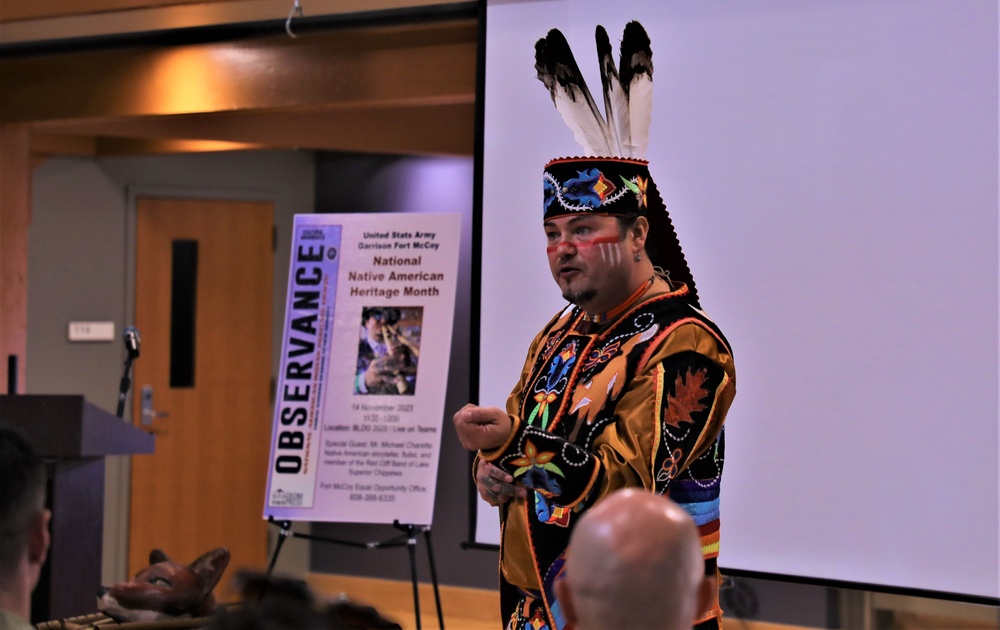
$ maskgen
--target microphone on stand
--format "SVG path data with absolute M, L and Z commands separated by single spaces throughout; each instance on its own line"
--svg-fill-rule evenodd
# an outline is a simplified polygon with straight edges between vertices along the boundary
M 127 326 L 123 332 L 123 339 L 127 353 L 124 365 L 124 373 L 121 379 L 120 384 L 119 397 L 117 409 L 117 417 L 123 418 L 125 402 L 131 383 L 130 374 L 133 360 L 139 357 L 140 353 L 140 335 L 138 329 L 132 326 Z
M 140 335 L 138 329 L 132 326 L 124 328 L 123 338 L 128 355 L 132 359 L 140 357 Z

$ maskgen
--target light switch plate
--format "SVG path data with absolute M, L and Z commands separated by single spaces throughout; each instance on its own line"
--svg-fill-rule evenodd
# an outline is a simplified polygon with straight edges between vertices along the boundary
M 104 342 L 113 341 L 115 337 L 115 327 L 114 322 L 70 322 L 68 326 L 68 339 L 72 342 Z

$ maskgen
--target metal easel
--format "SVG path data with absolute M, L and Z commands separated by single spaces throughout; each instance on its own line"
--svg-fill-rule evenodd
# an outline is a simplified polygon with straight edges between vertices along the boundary
M 431 539 L 431 527 L 426 525 L 401 524 L 397 519 L 393 523 L 393 527 L 402 531 L 402 534 L 388 540 L 363 543 L 294 532 L 291 528 L 291 520 L 275 521 L 273 517 L 269 517 L 267 522 L 279 528 L 279 536 L 265 575 L 270 577 L 286 538 L 297 538 L 346 546 L 373 550 L 407 546 L 409 554 L 416 624 L 417 630 L 421 630 L 421 620 L 416 555 L 417 533 L 423 533 L 426 541 L 434 595 L 440 630 L 444 630 L 444 622 Z

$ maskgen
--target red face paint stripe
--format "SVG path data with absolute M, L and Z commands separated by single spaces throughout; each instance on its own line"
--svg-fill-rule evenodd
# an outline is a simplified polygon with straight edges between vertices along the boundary
M 620 238 L 616 236 L 607 236 L 605 237 L 601 237 L 593 239 L 590 243 L 594 244 L 607 243 L 619 243 Z
M 572 243 L 573 246 L 577 248 L 585 248 L 600 244 L 616 244 L 620 242 L 620 238 L 615 236 L 606 236 Z M 553 253 L 563 241 L 561 241 L 553 246 L 549 246 L 545 249 L 547 253 Z

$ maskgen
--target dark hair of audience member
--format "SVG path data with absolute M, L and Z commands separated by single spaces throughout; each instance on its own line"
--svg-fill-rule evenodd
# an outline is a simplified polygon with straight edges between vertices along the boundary
M 0 512 L 0 585 L 14 572 L 27 543 L 28 531 L 34 517 L 44 509 L 46 488 L 46 473 L 43 461 L 20 431 L 12 427 L 0 425 Z

